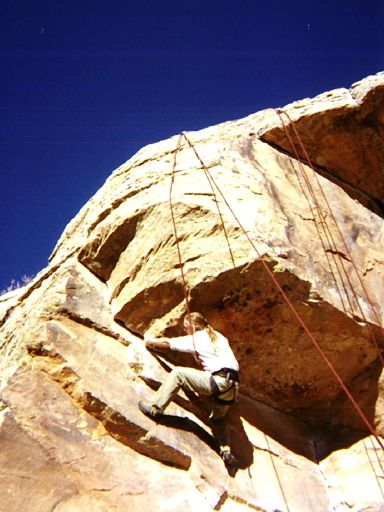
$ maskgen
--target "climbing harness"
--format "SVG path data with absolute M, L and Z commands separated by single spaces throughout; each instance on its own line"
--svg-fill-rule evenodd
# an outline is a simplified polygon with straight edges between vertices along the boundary
M 212 391 L 212 396 L 216 402 L 222 405 L 229 405 L 235 402 L 238 393 L 239 383 L 239 376 L 238 372 L 230 368 L 223 368 L 219 370 L 212 373 L 210 381 Z M 219 376 L 225 378 L 226 382 L 230 384 L 229 388 L 221 392 L 215 380 L 214 376 Z M 231 398 L 228 398 L 230 394 Z

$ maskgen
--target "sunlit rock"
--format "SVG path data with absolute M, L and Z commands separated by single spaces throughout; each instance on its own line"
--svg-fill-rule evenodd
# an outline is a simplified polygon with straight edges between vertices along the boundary
M 32 282 L 12 295 L 0 297 L 1 333 L 0 458 L 3 476 L 0 480 L 0 499 L 9 512 L 21 511 L 28 499 L 28 510 L 68 512 L 82 510 L 164 510 L 187 511 L 288 510 L 297 512 L 375 509 L 383 500 L 383 421 L 382 346 L 384 250 L 382 166 L 384 74 L 378 74 L 352 86 L 289 105 L 279 112 L 269 110 L 145 147 L 113 174 L 66 228 L 45 269 Z M 186 310 L 184 276 L 191 308 L 204 312 L 213 326 L 228 337 L 241 366 L 241 395 L 231 414 L 231 442 L 240 467 L 229 475 L 219 456 L 207 419 L 207 406 L 197 397 L 181 395 L 157 424 L 138 412 L 137 400 L 148 399 L 174 364 L 194 364 L 193 360 L 171 353 L 156 357 L 145 349 L 142 337 L 145 331 L 171 336 L 181 334 L 181 321 Z M 341 387 L 340 380 L 355 398 L 357 410 Z

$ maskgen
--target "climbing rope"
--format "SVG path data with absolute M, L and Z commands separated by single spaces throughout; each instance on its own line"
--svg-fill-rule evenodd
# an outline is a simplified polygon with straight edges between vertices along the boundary
M 300 187 L 311 211 L 320 242 L 331 273 L 344 310 L 347 311 L 344 300 L 346 298 L 349 304 L 351 312 L 353 313 L 353 307 L 336 257 L 338 253 L 330 230 L 329 230 L 325 215 L 320 205 L 308 176 L 303 167 L 300 160 L 298 160 L 301 174 L 297 171 L 296 167 L 292 164 L 294 170 Z M 339 277 L 340 282 L 344 290 L 345 298 L 341 292 L 338 280 L 336 276 L 330 258 L 329 251 L 331 255 Z M 287 136 L 294 151 L 296 150 L 295 146 L 287 130 Z M 284 128 L 286 127 L 279 111 L 277 111 Z M 297 160 L 299 156 L 295 153 Z
M 295 124 L 287 112 L 283 111 L 293 129 L 293 132 L 306 159 L 308 165 L 312 170 L 318 187 L 324 200 L 344 247 L 345 251 L 348 256 L 363 290 L 366 299 L 369 304 L 374 317 L 383 331 L 378 315 L 374 307 L 353 257 L 331 206 L 325 193 L 320 180 L 298 131 Z M 302 175 L 306 181 L 309 193 L 314 199 L 314 204 L 321 210 L 317 197 L 304 169 L 298 152 L 282 116 L 282 111 L 276 110 L 289 143 L 299 165 Z M 350 278 L 349 274 L 346 270 L 342 259 L 340 257 L 340 262 L 353 296 L 363 319 L 368 328 L 372 340 L 375 346 L 381 362 L 384 363 L 381 351 L 379 348 L 373 329 L 368 321 L 360 304 L 359 299 Z M 370 457 L 369 451 L 363 441 L 366 455 L 382 495 L 384 497 L 380 481 L 377 475 L 374 464 Z M 340 254 L 326 220 L 325 214 L 323 228 L 329 230 L 330 238 L 332 241 L 334 254 Z M 380 467 L 383 472 L 383 469 L 372 439 L 371 440 L 373 449 Z M 352 316 L 354 316 L 354 310 L 348 295 L 347 295 Z M 346 294 L 346 286 L 343 280 L 342 274 L 339 270 L 339 276 L 342 282 Z M 347 315 L 347 310 L 340 294 L 341 301 L 345 312 Z M 377 435 L 375 435 L 376 440 L 380 443 Z M 329 248 L 331 246 L 328 239 Z M 336 285 L 338 289 L 338 286 L 335 278 Z M 300 178 L 296 172 L 297 177 Z
M 173 200 L 172 196 L 177 162 L 177 155 L 181 147 L 183 137 L 187 144 L 193 151 L 197 159 L 201 165 L 211 189 L 220 220 L 221 225 L 223 229 L 230 257 L 234 268 L 236 266 L 233 252 L 231 248 L 227 231 L 216 194 L 212 181 L 206 171 L 206 167 L 204 163 L 201 159 L 194 146 L 183 131 L 179 135 L 176 147 L 174 153 L 173 165 L 171 175 L 171 183 L 169 193 L 169 202 L 174 236 L 176 244 L 180 270 L 186 305 L 188 321 L 191 325 L 191 315 L 189 299 L 189 294 L 184 272 L 180 246 L 173 206 Z M 199 366 L 202 366 L 200 358 L 196 349 L 194 335 L 192 332 L 192 337 L 194 349 L 194 357 Z
M 291 126 L 309 167 L 311 168 L 318 187 L 327 207 L 328 212 L 332 219 L 344 247 L 346 255 L 351 263 L 373 315 L 383 334 L 384 332 L 383 327 L 376 310 L 370 297 L 344 236 L 319 178 L 294 122 L 286 111 L 276 110 L 291 148 L 294 153 L 303 177 L 306 181 L 309 192 L 313 198 L 317 209 L 321 212 L 321 208 L 316 195 L 304 169 L 300 156 L 282 116 L 282 113 L 286 116 Z M 349 272 L 346 269 L 341 256 L 339 260 L 341 265 L 346 279 L 362 318 L 367 327 L 379 358 L 384 366 L 384 359 L 372 327 L 365 315 L 354 287 L 351 281 Z M 331 243 L 328 244 L 333 254 L 340 254 L 326 219 L 326 215 L 323 215 L 323 226 L 329 233 Z M 339 269 L 339 275 L 347 297 L 346 286 Z M 340 293 L 340 296 L 344 311 L 347 314 L 348 313 Z M 348 298 L 352 315 L 354 316 L 352 305 Z M 338 287 L 336 278 L 334 277 L 336 285 Z M 324 245 L 323 248 L 326 253 Z
M 183 135 L 189 146 L 193 151 L 196 157 L 200 163 L 204 172 L 211 189 L 218 213 L 225 237 L 232 264 L 234 268 L 236 267 L 234 255 L 230 245 L 228 234 L 226 228 L 224 221 L 215 190 L 213 182 L 207 168 L 197 152 L 194 146 L 189 139 L 183 131 Z
M 342 240 L 345 251 L 352 265 L 374 317 L 383 332 L 383 328 L 368 292 L 340 227 L 323 187 L 298 131 L 295 124 L 287 112 L 279 110 L 275 110 L 281 122 L 283 129 L 298 163 L 301 174 L 307 186 L 308 193 L 313 200 L 315 207 L 320 213 L 322 217 L 322 227 L 325 233 L 328 231 L 329 235 L 327 238 L 328 245 L 334 255 L 340 254 L 327 221 L 327 215 L 324 215 L 321 208 L 315 192 L 302 164 L 302 161 L 286 124 L 282 116 L 282 112 L 286 116 L 293 130 L 295 136 L 306 159 L 308 165 L 312 170 L 318 187 L 324 200 L 340 238 Z M 384 365 L 384 360 L 371 325 L 370 325 L 362 308 L 360 302 L 349 275 L 341 258 L 340 261 L 343 271 L 361 315 L 368 329 L 371 338 L 375 346 L 380 360 Z M 350 306 L 351 313 L 354 317 L 353 307 L 346 291 L 346 287 L 343 277 L 335 260 L 339 275 Z M 369 430 L 373 435 L 382 449 L 383 445 L 378 437 L 374 428 Z M 339 292 L 340 298 L 345 313 L 348 314 L 341 293 Z M 365 450 L 372 468 L 374 468 L 367 449 Z M 334 277 L 337 289 L 339 290 L 337 282 L 332 269 L 330 265 L 330 270 Z M 305 191 L 302 187 L 302 189 L 311 208 L 311 204 Z M 323 251 L 327 254 L 325 246 L 322 241 Z M 294 168 L 300 184 L 300 177 Z M 319 234 L 321 240 L 321 235 L 317 225 L 316 225 Z M 316 219 L 314 215 L 314 220 L 316 224 Z
M 370 456 L 369 451 L 369 450 L 364 440 L 363 442 L 364 450 L 368 461 L 375 478 L 377 484 L 383 499 L 384 499 L 384 494 L 382 486 L 379 478 L 382 478 L 382 476 L 379 477 L 376 470 L 375 465 Z M 380 466 L 382 473 L 383 471 L 382 465 L 380 460 L 377 456 L 376 449 L 372 441 L 372 446 L 378 462 L 379 468 Z
M 181 139 L 183 136 L 193 150 L 201 165 L 212 189 L 214 193 L 215 201 L 218 206 L 218 203 L 214 189 L 218 192 L 237 224 L 255 252 L 275 286 L 280 293 L 296 319 L 303 329 L 321 356 L 336 380 L 350 401 L 365 425 L 375 438 L 382 450 L 384 451 L 384 445 L 377 435 L 373 427 L 364 413 L 345 384 L 337 371 L 319 344 L 314 337 L 284 290 L 262 257 L 255 244 L 252 240 L 216 182 L 213 178 L 209 170 L 197 152 L 194 146 L 184 133 L 181 133 L 178 140 L 174 155 L 174 160 L 171 177 L 171 184 L 169 198 L 173 227 L 177 248 L 180 267 L 188 316 L 190 320 L 190 311 L 188 294 L 188 290 L 183 269 L 183 265 L 172 201 L 172 193 L 176 164 L 176 157 L 181 145 Z M 222 215 L 220 212 L 220 217 L 229 247 L 230 245 Z M 233 264 L 235 264 L 232 251 L 230 251 Z
M 178 257 L 179 265 L 183 288 L 185 301 L 186 305 L 188 322 L 191 327 L 191 333 L 194 350 L 194 355 L 196 362 L 199 366 L 203 366 L 196 348 L 194 333 L 194 329 L 192 328 L 190 304 L 189 301 L 189 294 L 183 267 L 183 263 L 180 246 L 180 242 L 178 234 L 173 204 L 173 188 L 175 179 L 175 175 L 177 160 L 177 154 L 180 149 L 181 143 L 183 137 L 183 133 L 181 133 L 178 138 L 177 144 L 174 153 L 173 165 L 171 175 L 171 180 L 169 192 L 169 203 L 171 215 L 174 237 L 176 245 Z

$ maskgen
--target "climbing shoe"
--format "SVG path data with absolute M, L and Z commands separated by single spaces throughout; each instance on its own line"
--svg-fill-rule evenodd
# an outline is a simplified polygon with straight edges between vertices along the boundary
M 158 419 L 161 415 L 159 408 L 157 406 L 146 403 L 142 401 L 138 401 L 138 406 L 141 412 L 147 416 L 153 419 Z
M 235 466 L 237 465 L 237 461 L 236 459 L 229 450 L 225 450 L 221 452 L 221 456 L 226 466 Z

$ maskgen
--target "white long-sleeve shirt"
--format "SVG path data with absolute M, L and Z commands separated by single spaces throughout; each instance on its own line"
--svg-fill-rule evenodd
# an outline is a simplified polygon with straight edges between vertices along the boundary
M 229 368 L 239 372 L 239 365 L 234 355 L 227 339 L 221 333 L 214 331 L 216 335 L 217 339 L 214 344 L 209 335 L 207 330 L 199 330 L 194 333 L 193 337 L 190 335 L 172 338 L 167 338 L 171 349 L 194 354 L 196 352 L 200 358 L 203 368 L 211 373 L 219 370 L 223 368 Z

